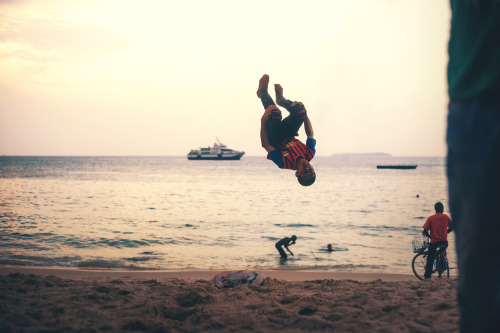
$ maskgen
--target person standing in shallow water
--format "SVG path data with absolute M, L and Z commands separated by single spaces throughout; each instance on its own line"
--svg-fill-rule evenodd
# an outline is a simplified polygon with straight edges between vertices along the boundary
M 265 109 L 264 115 L 262 116 L 260 134 L 262 146 L 268 153 L 267 158 L 271 160 L 281 169 L 287 169 L 296 170 L 295 174 L 300 184 L 304 186 L 310 186 L 315 182 L 316 176 L 314 169 L 310 163 L 314 156 L 316 143 L 311 123 L 304 105 L 300 102 L 293 102 L 283 97 L 283 89 L 280 84 L 275 84 L 276 103 L 290 112 L 289 116 L 282 120 L 281 112 L 278 108 L 268 92 L 269 77 L 266 73 L 259 81 L 257 95 L 260 99 Z M 307 137 L 306 145 L 295 138 L 295 137 L 303 123 Z
M 293 256 L 294 254 L 289 250 L 288 246 L 294 245 L 297 238 L 295 235 L 290 236 L 292 237 L 287 237 L 283 238 L 276 243 L 275 246 L 280 254 L 282 259 L 286 260 L 287 259 L 287 255 L 285 251 L 283 250 L 282 246 L 284 246 L 289 253 Z

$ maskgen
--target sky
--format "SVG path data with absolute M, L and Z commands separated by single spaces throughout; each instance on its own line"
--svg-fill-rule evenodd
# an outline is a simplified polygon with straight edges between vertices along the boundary
M 175 1 L 160 0 L 0 0 L 0 155 L 170 155 L 177 156 L 186 155 L 190 149 L 211 145 L 218 139 L 233 149 L 245 151 L 250 156 L 265 155 L 258 136 L 263 108 L 256 94 L 258 80 L 264 74 L 270 74 L 270 93 L 275 83 L 281 83 L 286 98 L 303 102 L 307 109 L 317 142 L 317 155 L 384 152 L 397 156 L 446 156 L 445 134 L 448 96 L 446 80 L 447 46 L 451 13 L 447 1 L 425 0 L 194 0 Z M 302 128 L 298 139 L 306 139 Z

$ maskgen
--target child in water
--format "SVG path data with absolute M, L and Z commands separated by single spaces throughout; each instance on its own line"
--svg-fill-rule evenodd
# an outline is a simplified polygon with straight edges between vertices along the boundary
M 285 251 L 283 250 L 282 246 L 284 246 L 289 253 L 293 256 L 294 254 L 289 250 L 288 246 L 294 245 L 297 238 L 295 235 L 290 236 L 292 237 L 287 237 L 283 238 L 276 243 L 275 246 L 280 254 L 282 259 L 286 260 L 287 259 L 287 255 Z

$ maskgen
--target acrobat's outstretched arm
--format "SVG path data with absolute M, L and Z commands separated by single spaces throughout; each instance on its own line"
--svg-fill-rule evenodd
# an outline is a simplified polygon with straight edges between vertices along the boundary
M 308 139 L 309 138 L 314 138 L 314 133 L 311 122 L 308 116 L 307 115 L 304 121 L 304 128 Z
M 263 147 L 268 153 L 276 149 L 269 143 L 269 142 L 266 130 L 266 123 L 269 118 L 271 111 L 270 109 L 266 109 L 261 119 L 261 124 L 260 135 L 262 147 Z

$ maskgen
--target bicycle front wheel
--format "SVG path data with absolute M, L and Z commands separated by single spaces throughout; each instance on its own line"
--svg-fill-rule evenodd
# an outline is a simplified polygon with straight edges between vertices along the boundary
M 427 261 L 427 252 L 422 252 L 424 253 L 419 253 L 413 258 L 412 263 L 412 268 L 414 273 L 418 279 L 423 280 L 426 278 L 424 276 L 425 272 L 425 268 Z

